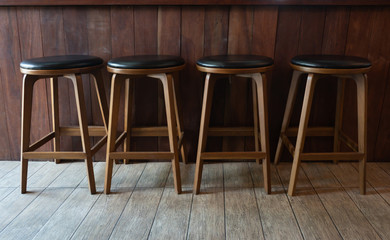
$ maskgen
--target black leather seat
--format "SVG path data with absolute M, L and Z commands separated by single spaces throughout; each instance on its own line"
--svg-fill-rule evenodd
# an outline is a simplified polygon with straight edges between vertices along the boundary
M 91 67 L 103 64 L 104 60 L 96 56 L 82 55 L 62 55 L 58 56 L 52 56 L 36 58 L 25 60 L 20 63 L 20 67 L 23 69 L 36 70 L 48 70 L 67 69 L 80 68 Z
M 108 66 L 113 68 L 130 69 L 151 69 L 166 68 L 180 66 L 185 64 L 185 60 L 180 57 L 167 55 L 138 55 L 134 56 L 125 56 L 109 60 L 107 64 Z
M 340 69 L 347 69 L 366 68 L 371 67 L 371 62 L 364 58 L 357 57 L 353 56 L 327 55 L 301 55 L 295 57 L 291 59 L 291 63 L 295 65 L 306 67 L 317 68 Z
M 251 68 L 255 68 L 271 66 L 275 62 L 271 58 L 263 56 L 251 55 L 220 55 L 216 56 L 209 56 L 201 58 L 197 61 L 197 65 L 204 67 L 213 68 L 223 68 L 234 69 Z

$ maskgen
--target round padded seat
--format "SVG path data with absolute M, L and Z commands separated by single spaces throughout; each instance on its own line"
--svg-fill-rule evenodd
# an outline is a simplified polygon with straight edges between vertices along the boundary
M 25 60 L 20 63 L 20 68 L 28 70 L 57 70 L 68 69 L 83 68 L 97 66 L 103 64 L 104 60 L 96 56 L 82 55 L 60 55 L 58 56 L 52 56 L 36 58 Z
M 125 56 L 112 59 L 108 61 L 107 65 L 112 68 L 129 69 L 149 69 L 168 68 L 180 66 L 184 65 L 185 61 L 181 57 L 166 55 L 140 55 L 136 56 Z
M 263 56 L 253 55 L 218 55 L 216 56 L 209 56 L 201 58 L 197 61 L 197 65 L 202 67 L 209 68 L 216 68 L 233 69 L 256 68 L 260 68 L 265 67 L 272 66 L 274 62 L 271 58 Z
M 313 68 L 334 69 L 352 69 L 367 68 L 371 67 L 371 62 L 364 58 L 357 57 L 353 56 L 327 55 L 301 55 L 295 57 L 291 59 L 291 64 L 300 66 L 305 67 Z

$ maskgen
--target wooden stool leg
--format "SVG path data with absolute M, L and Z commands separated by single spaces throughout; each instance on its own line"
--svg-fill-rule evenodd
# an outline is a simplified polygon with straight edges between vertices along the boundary
M 181 129 L 181 125 L 182 125 L 180 120 L 178 108 L 176 95 L 175 84 L 173 84 L 173 89 L 171 90 L 173 93 L 174 99 L 174 103 L 176 120 L 177 130 L 179 139 L 181 139 L 182 141 L 181 141 L 179 146 L 180 148 L 180 153 L 183 163 L 187 163 L 186 160 L 185 152 L 183 142 L 182 143 L 183 139 L 183 134 Z
M 288 95 L 288 97 L 285 110 L 280 134 L 276 152 L 274 162 L 274 164 L 278 164 L 280 159 L 283 145 L 282 136 L 286 131 L 289 125 L 292 114 L 295 101 L 296 97 L 297 91 L 298 82 L 299 78 L 303 73 L 299 71 L 294 71 Z
M 367 97 L 368 93 L 367 80 L 367 74 L 358 74 L 353 76 L 357 86 L 357 106 L 358 112 L 357 110 L 358 126 L 358 147 L 359 153 L 363 153 L 364 157 L 359 162 L 359 183 L 360 193 L 364 195 L 366 192 L 366 172 L 367 150 Z
M 107 147 L 106 158 L 106 171 L 105 175 L 104 194 L 109 194 L 110 193 L 112 173 L 113 167 L 113 159 L 110 159 L 110 153 L 115 151 L 116 131 L 117 133 L 118 116 L 120 101 L 120 96 L 122 84 L 125 79 L 125 76 L 121 75 L 114 74 L 112 77 L 111 86 L 110 101 L 110 105 L 108 133 Z
M 339 78 L 338 80 L 337 93 L 336 104 L 335 121 L 334 140 L 334 152 L 340 152 L 340 144 L 339 133 L 342 128 L 343 109 L 344 99 L 345 79 Z M 338 160 L 334 160 L 334 164 L 338 162 Z
M 20 156 L 21 162 L 21 193 L 26 193 L 27 185 L 28 162 L 29 161 L 22 156 L 24 152 L 28 151 L 30 142 L 31 118 L 32 103 L 33 91 L 33 86 L 37 78 L 34 76 L 24 75 L 23 80 L 22 97 L 21 132 L 21 158 Z
M 52 77 L 51 79 L 50 77 L 51 87 L 51 92 L 52 112 L 52 124 L 53 130 L 55 134 L 54 139 L 54 144 L 53 148 L 54 152 L 60 151 L 60 140 L 59 119 L 59 112 L 58 91 L 58 78 L 56 77 Z M 55 163 L 60 163 L 60 159 L 54 159 Z
M 109 111 L 108 107 L 106 94 L 104 84 L 103 77 L 100 69 L 95 71 L 90 74 L 94 77 L 96 91 L 101 112 L 104 125 L 106 129 L 107 132 L 108 130 L 108 121 Z
M 133 98 L 134 84 L 134 80 L 132 80 L 128 78 L 125 83 L 125 98 L 124 119 L 124 130 L 126 133 L 126 137 L 124 141 L 124 152 L 126 152 L 130 151 L 131 131 L 131 124 L 132 112 Z M 124 164 L 128 164 L 128 159 L 123 159 Z
M 264 189 L 267 194 L 271 193 L 270 165 L 269 139 L 268 118 L 268 113 L 267 90 L 267 82 L 265 74 L 255 73 L 257 74 L 253 74 L 253 79 L 256 83 L 257 88 L 258 104 L 258 117 L 260 124 L 260 136 L 261 146 L 262 152 L 266 152 L 266 158 L 264 158 L 262 162 L 264 182 Z
M 207 73 L 205 81 L 204 90 L 202 109 L 200 124 L 200 128 L 198 144 L 197 156 L 196 163 L 196 167 L 194 183 L 194 188 L 193 190 L 196 195 L 200 192 L 200 188 L 202 175 L 203 161 L 201 158 L 202 153 L 205 149 L 207 141 L 207 135 L 209 124 L 212 101 L 215 82 L 215 79 L 211 78 L 211 74 Z
M 259 127 L 258 102 L 257 91 L 256 87 L 256 83 L 253 79 L 252 84 L 252 90 L 253 108 L 253 113 L 254 121 L 253 119 L 254 125 L 254 142 L 255 150 L 256 152 L 260 151 L 259 146 Z M 259 164 L 260 164 L 260 159 L 256 159 L 256 163 Z
M 165 101 L 166 111 L 168 130 L 170 149 L 173 154 L 174 152 L 174 159 L 172 159 L 172 168 L 174 179 L 174 183 L 175 189 L 178 194 L 182 192 L 180 172 L 179 159 L 178 149 L 177 134 L 177 128 L 175 112 L 174 99 L 174 94 L 172 90 L 174 89 L 173 82 L 173 78 L 171 74 L 159 74 L 155 76 L 162 81 Z
M 317 75 L 309 74 L 307 80 L 304 98 L 302 108 L 299 126 L 296 145 L 294 156 L 293 164 L 290 179 L 288 193 L 290 196 L 294 195 L 296 184 L 297 179 L 299 171 L 300 163 L 301 160 L 300 157 L 303 150 L 304 146 L 305 137 L 309 119 L 311 106 L 313 97 L 314 90 L 317 78 Z
M 82 144 L 84 153 L 86 153 L 86 157 L 85 161 L 87 169 L 87 175 L 89 182 L 89 187 L 91 194 L 96 194 L 96 189 L 94 175 L 92 159 L 90 140 L 89 136 L 87 115 L 83 88 L 82 78 L 80 74 L 71 74 L 71 75 L 66 76 L 72 80 L 74 87 L 76 104 L 77 108 Z

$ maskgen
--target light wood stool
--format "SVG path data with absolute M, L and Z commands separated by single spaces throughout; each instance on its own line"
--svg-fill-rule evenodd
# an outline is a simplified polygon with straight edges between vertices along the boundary
M 27 185 L 28 159 L 55 159 L 55 163 L 59 163 L 61 159 L 85 159 L 90 191 L 93 195 L 96 191 L 92 161 L 92 157 L 105 143 L 107 139 L 107 129 L 108 109 L 101 69 L 103 66 L 103 60 L 99 57 L 83 55 L 64 55 L 62 56 L 56 56 L 36 58 L 23 61 L 20 65 L 20 70 L 24 74 L 23 83 L 22 104 L 21 147 L 21 192 L 25 194 Z M 38 79 L 50 78 L 51 86 L 52 122 L 53 131 L 34 143 L 30 145 L 30 137 L 33 91 L 34 84 Z M 79 123 L 79 127 L 60 127 L 59 122 L 58 77 L 64 77 L 70 79 L 73 83 Z M 88 126 L 87 113 L 86 109 L 82 79 L 81 74 L 91 74 L 94 78 L 100 107 L 104 124 L 104 126 Z M 60 136 L 81 136 L 83 152 L 60 151 Z M 40 152 L 34 151 L 53 139 L 54 141 L 54 152 Z M 102 139 L 92 147 L 90 144 L 90 136 L 102 136 Z
M 274 163 L 277 164 L 281 155 L 282 145 L 285 145 L 293 157 L 293 163 L 289 185 L 288 193 L 291 197 L 295 192 L 296 183 L 300 164 L 302 160 L 318 161 L 325 160 L 359 160 L 359 185 L 361 194 L 365 194 L 366 189 L 365 178 L 366 180 L 367 116 L 367 78 L 366 73 L 371 69 L 371 63 L 366 59 L 349 56 L 317 55 L 304 55 L 294 57 L 291 61 L 291 65 L 294 71 L 288 97 Z M 335 127 L 315 127 L 309 128 L 308 123 L 310 112 L 316 81 L 321 78 L 327 76 L 334 76 L 338 78 L 338 84 L 336 110 Z M 345 79 L 353 79 L 357 86 L 357 107 L 358 129 L 358 144 L 342 132 L 342 123 L 343 101 Z M 334 151 L 321 153 L 303 153 L 304 143 L 306 136 L 334 136 Z M 302 74 L 308 74 L 300 120 L 298 128 L 288 128 L 290 121 L 293 109 L 297 91 L 298 81 Z M 340 140 L 353 150 L 353 152 L 340 152 Z M 298 136 L 295 148 L 287 137 Z
M 265 72 L 269 70 L 273 67 L 273 60 L 267 57 L 251 55 L 230 55 L 226 56 L 211 56 L 202 58 L 197 61 L 197 69 L 206 73 L 202 110 L 200 124 L 200 128 L 194 184 L 194 193 L 198 194 L 200 190 L 203 166 L 203 161 L 208 160 L 226 160 L 253 159 L 259 163 L 262 158 L 264 183 L 264 188 L 267 193 L 271 193 L 270 170 L 270 163 L 268 136 L 267 86 Z M 232 128 L 209 128 L 209 122 L 211 110 L 213 94 L 216 77 L 224 76 L 222 74 L 234 75 L 239 77 L 252 78 L 254 124 L 253 128 L 238 127 Z M 206 144 L 208 136 L 254 136 L 255 147 L 255 151 L 251 152 L 205 152 Z M 261 146 L 261 152 L 259 148 L 259 141 Z
M 126 164 L 127 159 L 134 160 L 142 159 L 143 160 L 154 159 L 171 160 L 175 189 L 177 193 L 182 193 L 179 163 L 179 148 L 183 162 L 185 162 L 184 148 L 182 145 L 183 135 L 180 124 L 174 86 L 174 82 L 172 74 L 181 70 L 185 67 L 185 63 L 183 59 L 175 56 L 157 55 L 140 56 L 127 56 L 113 59 L 108 62 L 108 71 L 113 73 L 111 85 L 110 110 L 109 118 L 108 139 L 106 161 L 106 173 L 104 191 L 106 195 L 110 193 L 113 164 L 113 160 L 120 159 L 124 159 Z M 145 76 L 158 79 L 162 82 L 164 94 L 167 120 L 167 127 L 131 127 L 131 119 L 134 83 L 135 79 Z M 130 152 L 130 144 L 131 136 L 135 136 L 139 137 L 146 136 L 169 136 L 170 152 Z M 117 139 L 117 129 L 120 98 L 120 94 L 123 83 L 125 83 L 124 131 Z M 124 152 L 116 152 L 117 147 L 124 141 Z

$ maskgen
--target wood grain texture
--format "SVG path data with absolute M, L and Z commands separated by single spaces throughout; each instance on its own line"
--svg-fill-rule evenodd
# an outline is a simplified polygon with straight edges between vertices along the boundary
M 106 60 L 123 55 L 144 54 L 170 54 L 179 55 L 185 59 L 187 66 L 177 79 L 176 86 L 179 108 L 183 123 L 185 148 L 190 162 L 194 161 L 198 133 L 203 81 L 204 77 L 194 68 L 195 60 L 206 55 L 245 53 L 266 55 L 275 58 L 275 69 L 268 74 L 270 149 L 274 154 L 291 77 L 290 58 L 302 53 L 345 54 L 365 57 L 374 63 L 368 76 L 369 86 L 368 95 L 368 161 L 388 161 L 390 154 L 388 146 L 389 91 L 390 49 L 388 45 L 390 34 L 382 30 L 388 28 L 390 6 L 353 6 L 362 2 L 346 2 L 342 7 L 339 0 L 327 1 L 325 5 L 316 6 L 320 1 L 302 1 L 297 6 L 289 5 L 291 0 L 286 0 L 271 6 L 264 6 L 264 1 L 249 2 L 245 1 L 230 6 L 228 1 L 218 2 L 227 6 L 185 6 L 189 0 L 174 6 L 145 6 L 70 6 L 0 7 L 1 15 L 0 30 L 3 36 L 0 40 L 0 79 L 1 83 L 0 112 L 5 112 L 0 117 L 0 131 L 7 133 L 0 140 L 0 159 L 10 159 L 15 160 L 19 158 L 20 118 L 16 113 L 20 112 L 21 76 L 18 69 L 20 61 L 28 57 L 61 54 L 95 54 Z M 250 86 L 242 81 L 233 79 L 233 92 L 227 87 L 229 83 L 226 78 L 217 81 L 210 125 L 219 126 L 238 124 L 252 125 L 252 108 L 250 98 Z M 165 125 L 164 106 L 156 80 L 142 79 L 139 84 L 136 96 L 134 121 L 135 125 Z M 333 79 L 319 80 L 315 95 L 310 125 L 332 125 L 334 121 L 335 84 Z M 38 82 L 36 89 L 39 95 L 34 100 L 33 139 L 46 134 L 50 123 L 47 93 L 48 86 Z M 60 124 L 78 125 L 72 86 L 60 78 Z M 347 80 L 343 129 L 352 139 L 356 139 L 355 85 Z M 91 123 L 101 123 L 95 92 L 88 76 L 83 79 L 88 118 Z M 143 138 L 135 137 L 131 150 L 163 150 L 168 146 L 165 138 Z M 331 150 L 332 139 L 309 140 L 304 151 Z M 253 148 L 253 138 L 240 138 L 225 144 L 225 148 L 249 150 Z M 69 140 L 61 136 L 62 148 L 76 151 L 81 149 L 80 137 L 73 137 Z M 222 147 L 221 137 L 211 137 L 207 150 L 219 151 Z M 291 123 L 297 125 L 300 99 L 298 99 Z M 120 129 L 124 120 L 120 112 Z M 82 1 L 72 1 L 73 5 L 82 4 Z M 102 159 L 101 151 L 95 159 Z M 108 73 L 103 73 L 107 83 Z M 99 5 L 103 0 L 92 3 Z M 298 96 L 303 92 L 300 86 Z M 12 4 L 25 2 L 21 0 Z M 160 2 L 164 5 L 170 2 Z M 286 160 L 286 154 L 281 159 Z
M 116 225 L 116 227 L 112 233 L 111 238 L 116 239 L 121 239 L 126 238 L 130 236 L 135 239 L 146 239 L 148 236 L 153 223 L 156 213 L 163 191 L 163 189 L 159 188 L 146 188 L 144 189 L 138 189 L 134 190 L 132 195 L 125 208 L 124 209 L 122 214 Z
M 166 188 L 163 193 L 158 208 L 148 239 L 186 239 L 189 222 L 190 211 L 192 202 L 192 194 L 177 194 L 173 188 Z
M 101 195 L 88 213 L 83 221 L 73 235 L 71 239 L 95 239 L 99 238 L 104 239 L 108 239 L 110 236 L 117 222 L 121 215 L 123 210 L 127 203 L 132 193 L 132 188 L 122 188 L 120 189 L 113 189 L 114 192 L 118 192 L 120 194 Z
M 20 214 L 0 233 L 0 238 L 28 239 L 32 239 L 40 230 L 59 207 L 63 203 L 63 199 L 68 197 L 74 189 L 66 188 L 62 188 L 60 189 L 47 189 L 44 191 Z M 41 208 L 44 207 L 46 211 L 36 211 L 37 208 Z M 30 223 L 28 228 L 25 227 L 25 221 Z
M 246 0 L 242 1 L 234 0 L 226 0 L 222 1 L 216 0 L 202 0 L 198 1 L 190 0 L 173 0 L 169 1 L 157 0 L 146 0 L 141 3 L 137 1 L 131 0 L 96 0 L 98 1 L 86 0 L 77 1 L 75 0 L 63 0 L 59 1 L 55 4 L 51 1 L 47 0 L 35 0 L 31 1 L 21 0 L 0 0 L 0 6 L 10 6 L 31 5 L 255 5 L 302 5 L 389 5 L 388 0 L 372 0 L 368 2 L 364 0 L 350 0 L 346 1 L 336 0 L 318 0 L 314 1 L 306 0 L 281 0 L 276 3 L 272 0 L 260 0 L 256 1 Z

